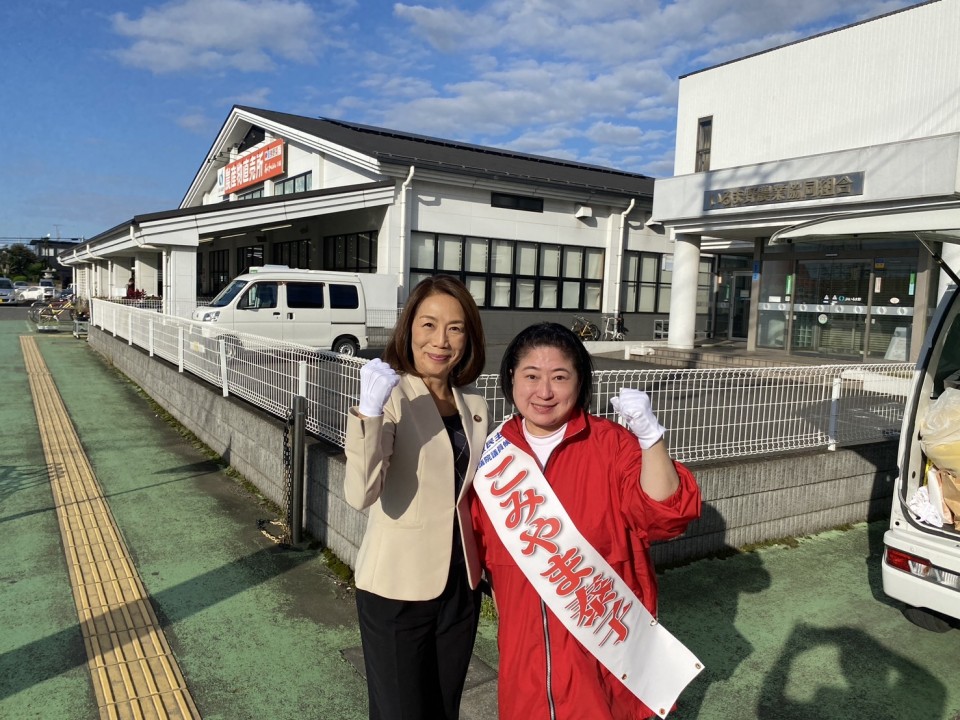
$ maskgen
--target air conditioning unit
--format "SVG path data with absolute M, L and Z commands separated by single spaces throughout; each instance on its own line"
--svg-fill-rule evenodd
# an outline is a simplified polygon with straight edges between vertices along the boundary
M 576 207 L 575 216 L 577 218 L 588 218 L 593 216 L 592 208 L 590 206 L 580 205 Z

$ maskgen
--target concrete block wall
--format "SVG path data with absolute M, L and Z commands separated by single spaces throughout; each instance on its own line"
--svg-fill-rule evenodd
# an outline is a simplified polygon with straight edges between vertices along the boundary
M 815 533 L 832 527 L 885 517 L 889 512 L 896 467 L 897 443 L 892 440 L 833 451 L 814 451 L 691 465 L 703 492 L 703 514 L 680 538 L 653 546 L 653 558 L 658 565 L 681 563 L 751 544 Z M 142 350 L 91 326 L 88 337 L 89 344 L 262 491 L 273 502 L 283 505 L 283 421 L 239 400 L 223 397 L 220 390 L 158 358 L 151 358 Z M 353 568 L 366 523 L 366 513 L 354 510 L 343 499 L 344 455 L 342 449 L 324 441 L 308 438 L 305 461 L 304 529 Z

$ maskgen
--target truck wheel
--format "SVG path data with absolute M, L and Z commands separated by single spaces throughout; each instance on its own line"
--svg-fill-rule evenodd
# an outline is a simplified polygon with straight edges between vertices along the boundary
M 953 628 L 955 624 L 952 619 L 934 611 L 923 608 L 915 607 L 906 607 L 903 611 L 904 616 L 913 623 L 919 627 L 932 632 L 941 633 L 947 632 Z
M 332 349 L 336 353 L 349 356 L 356 356 L 359 350 L 357 342 L 351 338 L 347 337 L 340 337 L 334 343 Z

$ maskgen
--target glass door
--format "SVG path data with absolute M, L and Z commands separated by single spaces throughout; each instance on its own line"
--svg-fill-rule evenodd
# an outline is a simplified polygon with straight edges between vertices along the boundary
M 793 352 L 812 352 L 822 355 L 833 355 L 849 358 L 858 358 L 864 355 L 864 344 L 867 333 L 867 313 L 872 265 L 869 261 L 837 259 L 833 260 L 801 260 L 797 261 L 795 300 L 791 340 Z
M 747 339 L 752 282 L 752 274 L 748 272 L 728 272 L 722 273 L 718 291 L 716 310 L 716 337 L 731 339 Z
M 917 282 L 917 259 L 913 257 L 874 258 L 869 323 L 869 339 L 865 354 L 867 358 L 897 362 L 907 362 L 911 356 L 909 344 L 912 329 Z

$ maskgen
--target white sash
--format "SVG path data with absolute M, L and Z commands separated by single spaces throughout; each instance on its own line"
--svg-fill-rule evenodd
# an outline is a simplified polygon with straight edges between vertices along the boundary
M 704 667 L 700 661 L 653 617 L 623 580 L 579 532 L 548 483 L 535 460 L 500 434 L 502 426 L 487 439 L 473 485 L 504 546 L 547 606 L 573 636 L 650 709 L 665 718 L 681 692 Z

